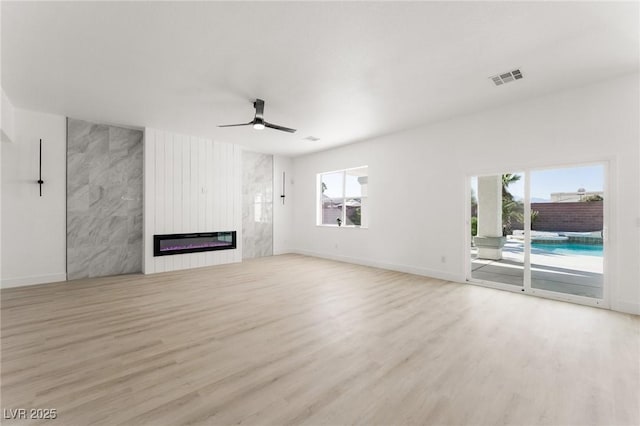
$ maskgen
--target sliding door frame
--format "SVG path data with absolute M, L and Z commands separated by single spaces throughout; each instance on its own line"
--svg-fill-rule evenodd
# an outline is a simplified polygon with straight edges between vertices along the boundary
M 610 275 L 609 260 L 611 255 L 610 220 L 611 207 L 615 199 L 612 182 L 615 159 L 609 158 L 568 164 L 567 163 L 541 166 L 517 167 L 510 168 L 508 172 L 502 171 L 475 173 L 467 174 L 465 180 L 465 251 L 465 282 L 469 284 L 557 300 L 609 309 L 610 303 Z M 532 288 L 531 283 L 531 176 L 532 172 L 557 169 L 588 166 L 603 166 L 603 196 L 603 298 L 594 298 Z M 470 218 L 471 206 L 471 181 L 472 177 L 493 176 L 514 172 L 523 172 L 524 182 L 524 251 L 523 274 L 523 286 L 476 279 L 472 278 L 471 255 L 471 222 Z

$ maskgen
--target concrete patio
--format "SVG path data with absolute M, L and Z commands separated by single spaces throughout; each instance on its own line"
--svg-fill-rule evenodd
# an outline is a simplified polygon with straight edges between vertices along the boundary
M 536 289 L 540 289 L 562 293 L 595 298 L 603 298 L 603 257 L 575 254 L 559 254 L 534 248 L 531 253 L 532 287 Z M 497 260 L 477 259 L 477 248 L 471 247 L 472 279 L 507 284 L 523 287 L 524 265 L 524 247 L 521 241 L 508 239 L 503 249 L 503 259 Z

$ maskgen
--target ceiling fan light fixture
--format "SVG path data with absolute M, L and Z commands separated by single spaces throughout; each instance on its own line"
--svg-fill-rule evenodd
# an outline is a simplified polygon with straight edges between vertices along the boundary
M 254 129 L 258 130 L 262 130 L 267 127 L 271 129 L 282 131 L 290 133 L 295 133 L 296 129 L 289 128 L 271 123 L 265 121 L 263 117 L 264 107 L 264 100 L 256 99 L 253 105 L 255 109 L 255 115 L 253 120 L 247 123 L 238 124 L 218 125 L 218 127 L 238 127 L 247 126 L 251 125 Z

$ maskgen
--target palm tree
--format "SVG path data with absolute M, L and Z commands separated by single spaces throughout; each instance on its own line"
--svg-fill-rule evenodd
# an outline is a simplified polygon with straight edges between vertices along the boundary
M 508 173 L 502 175 L 502 218 L 504 234 L 511 230 L 512 224 L 515 222 L 523 222 L 523 206 L 521 202 L 515 200 L 512 194 L 508 190 L 509 185 L 520 180 L 522 175 Z
M 505 197 L 508 201 L 513 201 L 513 196 L 508 190 L 509 185 L 516 182 L 520 180 L 522 176 L 520 175 L 508 173 L 502 175 L 502 196 L 504 201 Z

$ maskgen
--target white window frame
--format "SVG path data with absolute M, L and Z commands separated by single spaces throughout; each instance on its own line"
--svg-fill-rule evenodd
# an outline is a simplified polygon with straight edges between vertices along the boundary
M 323 227 L 368 229 L 368 218 L 364 219 L 364 213 L 368 214 L 368 209 L 363 209 L 361 204 L 361 225 L 346 225 L 346 201 L 348 198 L 346 194 L 346 175 L 348 171 L 353 170 L 367 168 L 367 180 L 369 175 L 368 165 L 363 165 L 361 166 L 353 167 L 349 168 L 317 173 L 316 188 L 317 192 L 316 225 Z M 334 224 L 323 224 L 323 216 L 322 179 L 323 175 L 333 174 L 342 172 L 343 176 L 342 182 L 343 186 L 342 191 L 342 210 L 340 218 L 342 222 L 342 225 Z M 368 189 L 367 191 L 367 195 L 362 195 L 359 197 L 361 200 L 368 199 Z

